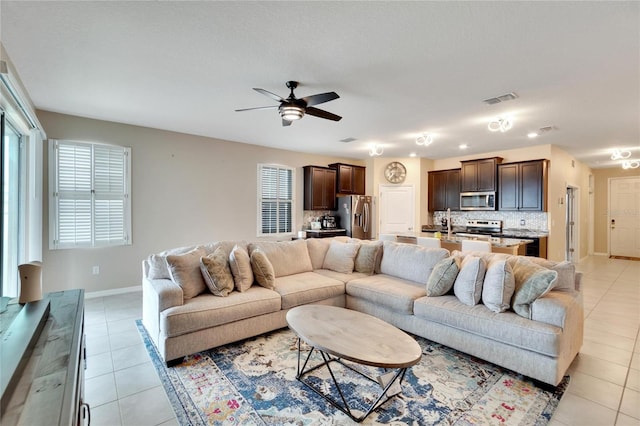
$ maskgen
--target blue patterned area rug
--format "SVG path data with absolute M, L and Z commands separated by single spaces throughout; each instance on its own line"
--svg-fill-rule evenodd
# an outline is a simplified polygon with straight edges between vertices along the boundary
M 138 320 L 138 328 L 181 425 L 332 425 L 355 424 L 351 419 L 295 379 L 297 364 L 297 340 L 294 333 L 285 329 L 199 353 L 185 358 L 182 363 L 174 367 L 166 368 L 144 328 Z M 544 385 L 510 371 L 416 336 L 423 351 L 422 361 L 408 370 L 402 385 L 402 392 L 371 413 L 361 424 L 422 425 L 544 425 L 548 423 L 569 382 L 568 376 L 555 388 Z M 372 402 L 379 393 L 381 387 L 344 368 L 336 374 L 349 395 L 354 395 L 349 405 L 357 407 Z M 318 368 L 309 378 L 336 398 L 337 394 L 326 370 Z M 373 378 L 382 373 L 372 368 L 368 372 Z

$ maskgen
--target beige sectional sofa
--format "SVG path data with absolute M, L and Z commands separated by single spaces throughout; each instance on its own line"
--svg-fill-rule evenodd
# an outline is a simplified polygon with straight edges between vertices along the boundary
M 285 313 L 293 307 L 310 303 L 338 306 L 371 314 L 402 329 L 552 385 L 557 385 L 581 347 L 583 334 L 583 312 L 579 273 L 568 262 L 556 263 L 542 259 L 486 253 L 462 253 L 391 242 L 370 242 L 338 238 L 253 243 L 227 241 L 196 247 L 185 247 L 153 255 L 143 261 L 143 323 L 165 361 L 169 364 L 179 361 L 186 355 L 286 327 Z M 494 305 L 486 304 L 479 294 L 488 284 L 482 281 L 494 275 L 498 265 L 510 274 L 501 274 L 502 295 L 517 304 L 516 296 L 506 295 L 508 281 L 522 295 L 525 289 L 516 281 L 523 264 L 530 268 L 533 263 L 538 276 L 546 276 L 550 286 L 529 303 L 501 312 Z M 203 271 L 204 260 L 217 257 L 219 271 Z M 217 284 L 234 287 L 225 297 L 213 295 Z M 434 287 L 445 294 L 434 296 Z M 461 294 L 463 284 L 470 293 Z M 230 267 L 224 270 L 226 257 Z M 487 302 L 492 294 L 483 294 Z M 473 277 L 465 282 L 471 270 Z

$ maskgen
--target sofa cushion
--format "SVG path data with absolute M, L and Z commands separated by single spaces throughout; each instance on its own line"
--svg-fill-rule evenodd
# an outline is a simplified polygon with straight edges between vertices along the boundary
M 393 276 L 382 274 L 376 274 L 374 275 L 349 281 L 346 286 L 346 293 L 351 296 L 363 299 L 401 314 L 413 314 L 413 303 L 415 299 L 425 296 L 426 292 L 425 284 L 407 280 Z
M 513 270 L 515 281 L 515 291 L 512 300 L 512 306 L 514 311 L 518 314 L 529 319 L 531 318 L 530 305 L 538 298 L 543 296 L 552 289 L 558 276 L 557 272 L 536 264 L 524 257 L 518 256 L 510 261 Z
M 469 255 L 464 257 L 459 266 L 459 272 L 455 280 L 453 288 L 455 296 L 464 304 L 472 306 L 478 304 L 481 298 L 483 281 L 486 271 L 486 265 L 484 260 L 479 257 Z M 459 262 L 458 257 L 455 262 Z
M 223 249 L 219 248 L 213 253 L 201 258 L 200 263 L 200 267 L 205 283 L 212 294 L 222 297 L 226 297 L 234 288 L 234 280 L 229 265 L 228 258 Z
M 381 262 L 380 271 L 383 274 L 389 275 L 425 285 L 436 263 L 450 255 L 447 249 L 428 248 L 410 244 L 397 243 L 389 241 L 384 241 L 383 253 Z
M 383 245 L 381 241 L 370 241 L 362 240 L 360 242 L 360 246 L 354 262 L 354 271 L 371 275 L 377 271 L 379 272 L 380 263 L 382 256 Z
M 260 286 L 270 289 L 274 289 L 275 279 L 275 275 L 273 267 L 266 255 L 261 249 L 257 249 L 252 252 L 250 257 L 252 269 L 256 280 Z
M 482 290 L 482 300 L 483 304 L 492 311 L 498 313 L 503 312 L 509 309 L 511 299 L 515 289 L 515 281 L 512 268 L 508 262 L 504 259 L 498 259 L 492 261 L 488 264 Z
M 198 247 L 184 254 L 168 255 L 166 258 L 167 264 L 172 280 L 182 288 L 184 299 L 189 299 L 194 297 L 206 290 L 206 286 L 200 268 L 200 258 L 206 255 L 205 251 L 202 247 Z
M 330 278 L 338 280 L 344 283 L 346 283 L 354 279 L 363 278 L 370 275 L 370 274 L 355 272 L 347 274 L 333 271 L 326 269 L 319 269 L 312 271 L 315 273 Z
M 243 291 L 249 288 L 253 284 L 254 278 L 252 267 L 249 256 L 245 248 L 237 245 L 231 250 L 229 257 L 229 264 L 234 280 L 235 287 L 239 289 L 239 291 Z
M 274 290 L 280 294 L 282 298 L 282 309 L 286 309 L 305 304 L 312 303 L 338 296 L 343 295 L 345 291 L 345 284 L 341 281 L 337 280 L 312 272 L 303 273 L 285 276 L 276 278 Z
M 311 272 L 313 269 L 305 240 L 294 240 L 296 241 L 273 242 L 255 242 L 249 244 L 249 254 L 259 247 L 266 255 L 274 269 L 275 277 L 280 277 L 305 272 Z
M 453 286 L 459 271 L 458 265 L 453 257 L 447 257 L 439 262 L 434 266 L 432 274 L 429 276 L 426 287 L 426 295 L 430 297 L 442 296 L 449 292 Z
M 357 243 L 347 243 L 336 241 L 332 241 L 326 254 L 323 264 L 323 269 L 327 269 L 342 273 L 352 273 L 354 268 L 355 258 L 361 245 Z
M 160 325 L 161 331 L 168 337 L 172 337 L 233 322 L 243 319 L 279 311 L 281 307 L 281 296 L 274 291 L 258 286 L 254 286 L 243 292 L 233 292 L 227 297 L 222 298 L 209 294 L 203 294 L 187 301 L 182 305 L 169 308 L 161 312 Z
M 312 267 L 314 270 L 323 268 L 324 260 L 331 243 L 333 239 L 327 238 L 308 238 L 306 242 L 310 259 L 312 263 Z
M 553 357 L 560 356 L 562 329 L 552 325 L 526 319 L 510 311 L 502 313 L 494 313 L 482 304 L 471 306 L 465 305 L 452 295 L 447 295 L 440 297 L 423 297 L 415 301 L 414 308 L 414 314 L 418 317 L 440 324 L 451 327 L 534 352 Z
M 551 261 L 543 258 L 535 257 L 527 257 L 527 259 L 534 263 L 544 267 L 548 269 L 556 271 L 558 274 L 558 278 L 552 290 L 567 291 L 576 291 L 575 274 L 575 265 L 572 263 L 567 261 L 557 262 Z

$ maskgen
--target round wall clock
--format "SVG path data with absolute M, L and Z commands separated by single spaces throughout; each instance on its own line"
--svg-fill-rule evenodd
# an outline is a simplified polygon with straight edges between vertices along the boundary
M 384 173 L 386 179 L 391 183 L 401 183 L 405 181 L 406 175 L 406 168 L 402 163 L 394 161 L 389 163 L 386 167 Z

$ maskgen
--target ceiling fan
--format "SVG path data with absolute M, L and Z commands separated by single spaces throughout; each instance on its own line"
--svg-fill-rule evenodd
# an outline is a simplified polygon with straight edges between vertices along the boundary
M 254 88 L 254 90 L 279 102 L 279 105 L 241 109 L 237 109 L 236 112 L 263 109 L 273 109 L 277 108 L 282 119 L 282 126 L 290 126 L 293 121 L 301 119 L 306 114 L 335 121 L 339 121 L 342 117 L 324 110 L 313 107 L 313 106 L 339 98 L 338 94 L 334 92 L 330 92 L 313 95 L 300 98 L 296 98 L 294 94 L 294 89 L 300 84 L 295 81 L 289 81 L 285 84 L 291 91 L 289 95 L 286 99 L 269 91 L 259 88 Z

